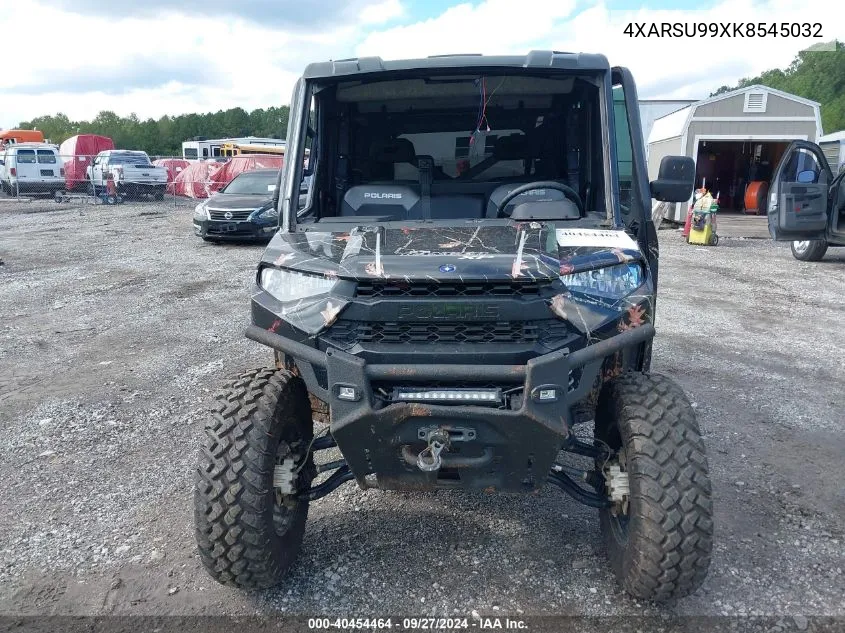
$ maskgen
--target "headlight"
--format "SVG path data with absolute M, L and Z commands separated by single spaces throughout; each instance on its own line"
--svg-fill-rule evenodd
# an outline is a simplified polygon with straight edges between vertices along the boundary
M 268 208 L 258 212 L 255 218 L 262 220 L 272 220 L 278 218 L 278 210 L 272 206 Z
M 208 219 L 209 217 L 207 209 L 207 200 L 196 205 L 194 211 L 194 215 L 202 219 Z
M 594 295 L 598 295 L 608 299 L 614 300 L 622 298 L 640 286 L 644 281 L 643 269 L 639 263 L 627 263 L 562 276 L 560 277 L 565 286 L 571 291 Z
M 287 302 L 306 298 L 329 292 L 337 281 L 319 276 L 304 274 L 285 269 L 266 267 L 261 270 L 260 284 L 267 292 L 280 301 Z

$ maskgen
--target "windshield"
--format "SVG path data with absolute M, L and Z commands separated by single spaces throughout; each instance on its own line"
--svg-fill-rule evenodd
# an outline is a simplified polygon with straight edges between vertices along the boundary
M 318 149 L 307 161 L 306 174 L 316 173 L 316 189 L 328 190 L 327 196 L 314 192 L 297 216 L 303 221 L 365 218 L 369 221 L 496 219 L 541 217 L 606 225 L 612 208 L 607 196 L 602 116 L 603 76 L 597 75 L 512 73 L 429 75 L 387 79 L 342 81 L 322 88 L 313 96 L 306 147 Z M 511 190 L 532 183 L 546 183 L 512 198 Z M 529 211 L 528 204 L 543 203 Z M 319 148 L 337 148 L 320 153 Z
M 259 195 L 272 196 L 275 189 L 278 176 L 278 171 L 262 171 L 260 172 L 243 172 L 230 182 L 221 192 L 228 194 L 253 195 Z
M 111 154 L 108 160 L 110 164 L 147 165 L 150 165 L 150 159 L 144 154 Z

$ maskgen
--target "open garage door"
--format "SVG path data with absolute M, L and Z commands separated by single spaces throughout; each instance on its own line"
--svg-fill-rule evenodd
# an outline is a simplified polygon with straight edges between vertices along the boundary
M 705 188 L 718 197 L 721 211 L 766 215 L 769 185 L 775 170 L 790 141 L 763 141 L 701 140 L 698 145 L 698 151 L 696 159 L 696 189 Z

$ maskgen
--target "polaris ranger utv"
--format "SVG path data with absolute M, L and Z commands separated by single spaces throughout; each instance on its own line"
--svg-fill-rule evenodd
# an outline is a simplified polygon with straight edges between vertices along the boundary
M 202 562 L 217 581 L 248 589 L 279 584 L 301 547 L 309 503 L 353 479 L 362 489 L 427 490 L 450 488 L 529 494 L 550 483 L 598 511 L 611 566 L 624 588 L 636 597 L 660 600 L 684 596 L 700 586 L 709 565 L 713 525 L 707 459 L 694 412 L 682 390 L 668 378 L 649 373 L 658 271 L 658 246 L 649 200 L 687 201 L 692 192 L 694 166 L 690 158 L 664 157 L 657 180 L 648 182 L 635 85 L 628 70 L 610 67 L 604 56 L 536 51 L 524 56 L 460 55 L 401 61 L 361 58 L 308 65 L 292 96 L 287 158 L 277 186 L 280 227 L 258 265 L 247 337 L 274 350 L 275 366 L 245 373 L 218 397 L 195 479 L 196 531 Z M 342 459 L 314 458 L 327 449 L 339 449 Z M 302 178 L 312 179 L 306 196 L 300 190 Z M 580 469 L 564 461 L 573 453 Z

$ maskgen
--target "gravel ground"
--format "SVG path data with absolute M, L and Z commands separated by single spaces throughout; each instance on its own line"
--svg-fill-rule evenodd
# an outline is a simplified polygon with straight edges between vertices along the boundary
M 190 234 L 190 208 L 154 203 L 75 207 L 47 202 L 0 201 L 0 481 L 0 613 L 31 614 L 400 614 L 585 615 L 680 614 L 845 615 L 845 494 L 843 490 L 845 345 L 841 326 L 845 305 L 845 251 L 832 250 L 820 264 L 794 261 L 787 246 L 766 241 L 725 239 L 717 249 L 682 244 L 675 231 L 660 231 L 662 254 L 654 369 L 675 376 L 695 402 L 709 452 L 715 496 L 716 550 L 707 582 L 695 595 L 666 607 L 639 602 L 621 593 L 604 562 L 596 513 L 549 486 L 536 498 L 443 492 L 432 494 L 363 492 L 349 484 L 312 505 L 302 555 L 282 588 L 249 594 L 215 585 L 201 568 L 193 543 L 192 472 L 211 393 L 239 371 L 272 362 L 269 352 L 243 338 L 253 269 L 262 247 L 208 245 Z

